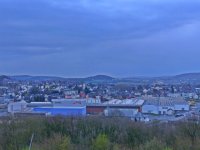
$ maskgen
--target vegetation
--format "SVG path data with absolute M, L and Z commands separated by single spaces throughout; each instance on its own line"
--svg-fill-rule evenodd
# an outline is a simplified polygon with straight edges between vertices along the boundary
M 34 135 L 32 146 L 31 150 L 200 150 L 200 125 L 194 120 L 185 122 L 161 124 L 162 123 L 153 123 L 149 124 L 135 123 L 123 118 L 107 118 L 97 117 L 75 118 L 71 117 L 71 118 L 53 117 L 55 118 L 5 118 L 0 120 L 0 150 L 28 150 L 32 135 Z

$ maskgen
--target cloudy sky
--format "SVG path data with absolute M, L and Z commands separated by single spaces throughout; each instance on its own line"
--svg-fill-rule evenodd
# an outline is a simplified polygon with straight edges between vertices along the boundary
M 10 75 L 17 74 L 44 75 L 52 75 L 68 77 L 79 77 L 100 74 L 105 74 L 118 77 L 145 76 L 151 76 L 170 75 L 189 72 L 200 72 L 200 0 L 0 0 L 0 74 L 6 74 Z

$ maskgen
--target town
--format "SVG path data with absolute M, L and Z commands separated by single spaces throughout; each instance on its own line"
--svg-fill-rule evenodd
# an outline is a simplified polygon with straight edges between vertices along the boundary
M 200 113 L 200 89 L 198 84 L 188 83 L 184 83 L 167 84 L 161 81 L 157 80 L 151 83 L 130 83 L 119 81 L 114 81 L 114 79 L 110 77 L 101 75 L 89 78 L 87 81 L 75 79 L 68 80 L 52 79 L 38 79 L 31 80 L 24 77 L 17 77 L 1 76 L 0 87 L 0 109 L 1 107 L 0 115 L 1 117 L 8 116 L 76 116 L 94 116 L 117 117 L 127 117 L 134 121 L 146 122 L 159 121 L 164 122 L 184 120 L 193 117 L 199 117 Z

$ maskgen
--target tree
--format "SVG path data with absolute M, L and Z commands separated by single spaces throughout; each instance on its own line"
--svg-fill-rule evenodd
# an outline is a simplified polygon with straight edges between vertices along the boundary
M 183 132 L 181 133 L 185 134 L 182 136 L 185 136 L 189 138 L 191 142 L 191 148 L 192 150 L 195 145 L 197 141 L 197 140 L 200 136 L 200 126 L 198 122 L 198 120 L 197 122 L 195 117 L 194 120 L 191 122 L 186 123 L 183 125 L 182 130 Z
M 141 147 L 141 150 L 172 150 L 169 148 L 165 147 L 163 143 L 159 140 L 155 138 L 154 139 L 144 144 L 145 145 Z
M 45 101 L 45 97 L 42 95 L 35 95 L 34 100 L 36 102 L 44 102 Z
M 98 135 L 98 136 L 95 140 L 93 144 L 93 148 L 91 149 L 96 150 L 109 150 L 110 146 L 110 142 L 107 136 L 108 135 L 102 134 Z
M 147 137 L 145 135 L 144 131 L 141 130 L 143 129 L 137 128 L 128 128 L 127 131 L 127 140 L 126 140 L 129 147 L 133 149 L 133 148 L 138 147 L 139 147 L 139 145 L 144 143 Z
M 42 145 L 38 144 L 34 144 L 33 147 L 34 150 L 38 149 L 43 150 L 72 150 L 72 148 L 71 141 L 69 137 L 63 136 L 60 134 L 54 134 L 54 135 L 47 139 L 43 141 L 44 142 L 40 144 Z
M 90 93 L 90 90 L 87 86 L 84 91 L 86 95 Z
M 71 147 L 71 142 L 70 138 L 65 136 L 65 138 L 64 136 L 59 146 L 59 150 L 71 150 L 72 146 Z
M 37 87 L 32 87 L 29 91 L 30 94 L 39 94 L 40 93 L 40 89 Z

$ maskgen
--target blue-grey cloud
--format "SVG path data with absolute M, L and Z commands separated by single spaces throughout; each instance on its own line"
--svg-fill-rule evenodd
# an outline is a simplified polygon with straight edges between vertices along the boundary
M 199 37 L 200 17 L 200 1 L 196 0 L 185 1 L 181 0 L 108 0 L 72 0 L 74 1 L 64 0 L 0 0 L 0 72 L 4 73 L 13 74 L 29 73 L 32 74 L 47 74 L 69 76 L 85 76 L 90 74 L 105 73 L 117 76 L 147 75 L 174 74 L 179 72 L 198 71 L 197 63 L 199 63 L 198 56 L 200 53 L 198 50 L 199 46 L 198 41 Z

